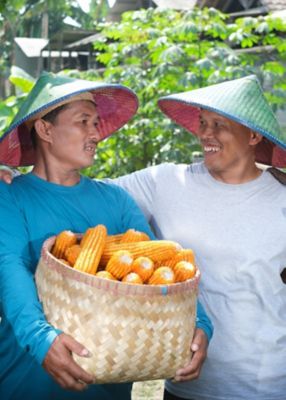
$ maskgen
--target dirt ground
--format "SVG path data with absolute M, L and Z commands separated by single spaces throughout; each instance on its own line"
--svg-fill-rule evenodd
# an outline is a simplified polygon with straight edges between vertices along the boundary
M 162 400 L 163 398 L 163 381 L 161 380 L 158 380 L 154 381 L 138 382 L 134 383 L 132 393 L 132 400 Z

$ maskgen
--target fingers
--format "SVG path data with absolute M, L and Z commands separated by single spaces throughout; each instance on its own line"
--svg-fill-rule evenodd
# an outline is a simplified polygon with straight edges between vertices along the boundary
M 60 334 L 55 340 L 49 350 L 43 363 L 43 366 L 50 375 L 56 380 L 59 385 L 65 389 L 81 391 L 85 389 L 90 384 L 94 383 L 94 377 L 79 366 L 73 359 L 72 352 L 85 357 L 91 355 L 86 348 L 76 341 L 71 336 L 64 334 Z
M 65 335 L 63 339 L 63 341 L 67 347 L 71 352 L 76 354 L 82 357 L 91 357 L 91 353 L 80 343 L 78 342 L 70 336 L 69 335 Z
M 207 353 L 208 340 L 203 330 L 199 329 L 196 329 L 192 344 L 191 345 L 191 351 L 193 352 L 192 357 L 189 363 L 184 367 L 178 370 L 174 378 L 174 381 L 185 381 L 195 379 L 199 377 L 201 369 Z
M 1 170 L 0 171 L 0 180 L 4 181 L 5 183 L 10 184 L 12 181 L 12 172 L 9 170 L 3 169 Z

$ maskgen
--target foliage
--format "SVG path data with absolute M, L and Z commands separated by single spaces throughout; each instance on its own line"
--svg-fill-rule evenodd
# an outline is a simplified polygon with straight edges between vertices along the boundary
M 68 16 L 72 17 L 80 26 L 86 29 L 94 29 L 94 16 L 84 13 L 75 0 L 8 0 L 2 0 L 0 3 L 0 35 L 1 39 L 0 58 L 0 75 L 5 75 L 7 68 L 14 64 L 14 37 L 25 37 L 36 38 L 45 37 L 45 23 L 47 23 L 47 33 L 49 38 L 61 31 L 66 27 L 64 20 Z M 93 3 L 98 0 L 92 0 Z
M 136 91 L 140 101 L 140 107 L 136 117 L 125 127 L 99 146 L 96 163 L 87 173 L 99 176 L 124 174 L 149 165 L 167 161 L 176 162 L 191 162 L 193 154 L 197 154 L 200 148 L 195 138 L 163 116 L 156 103 L 159 97 L 172 93 L 189 90 L 228 79 L 236 78 L 256 72 L 267 92 L 266 94 L 275 110 L 285 104 L 285 59 L 286 55 L 285 40 L 286 25 L 278 17 L 268 16 L 260 16 L 256 18 L 241 18 L 234 21 L 228 20 L 226 15 L 213 8 L 181 12 L 170 10 L 151 9 L 124 13 L 121 23 L 102 23 L 102 37 L 94 45 L 98 52 L 97 59 L 106 66 L 101 78 L 107 81 L 123 83 Z M 243 50 L 258 46 L 269 46 L 273 46 L 275 51 L 264 53 L 251 52 Z
M 87 174 L 98 177 L 121 175 L 146 166 L 166 161 L 183 162 L 190 162 L 193 155 L 201 149 L 194 137 L 169 120 L 161 113 L 156 104 L 159 97 L 172 93 L 189 90 L 228 79 L 236 78 L 253 73 L 257 74 L 274 109 L 281 108 L 285 103 L 285 89 L 286 85 L 285 64 L 286 50 L 285 39 L 286 25 L 280 18 L 268 15 L 255 18 L 242 18 L 232 21 L 219 11 L 212 8 L 198 9 L 187 11 L 162 10 L 157 8 L 125 13 L 119 23 L 100 23 L 101 36 L 94 45 L 97 52 L 97 59 L 105 68 L 83 72 L 73 71 L 63 71 L 71 76 L 94 80 L 102 80 L 124 84 L 133 89 L 139 97 L 140 105 L 137 115 L 124 127 L 118 132 L 99 145 L 94 166 L 86 170 Z M 259 50 L 263 51 L 253 51 L 254 47 Z

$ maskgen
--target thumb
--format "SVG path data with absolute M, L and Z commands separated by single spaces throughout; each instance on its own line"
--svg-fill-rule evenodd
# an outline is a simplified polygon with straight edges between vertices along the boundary
M 90 351 L 87 348 L 77 341 L 70 336 L 66 336 L 66 343 L 65 343 L 69 350 L 70 351 L 82 357 L 91 357 L 92 355 Z

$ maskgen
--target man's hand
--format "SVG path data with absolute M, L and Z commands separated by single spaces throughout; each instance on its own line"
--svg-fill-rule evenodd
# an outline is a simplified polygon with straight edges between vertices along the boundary
M 191 360 L 185 367 L 178 370 L 174 378 L 174 381 L 186 381 L 199 378 L 199 377 L 202 366 L 207 354 L 208 340 L 206 335 L 203 330 L 198 328 L 195 331 L 194 337 L 191 346 L 191 350 L 193 353 Z
M 86 388 L 88 384 L 92 384 L 94 380 L 92 375 L 83 370 L 74 360 L 72 357 L 72 352 L 83 357 L 89 357 L 90 355 L 87 349 L 70 336 L 62 333 L 55 340 L 49 350 L 44 360 L 43 365 L 45 369 L 56 381 L 62 388 L 72 390 L 80 391 Z
M 4 181 L 4 182 L 9 184 L 11 183 L 13 178 L 13 174 L 12 170 L 11 170 L 7 168 L 2 168 L 4 169 L 0 169 L 0 181 Z

